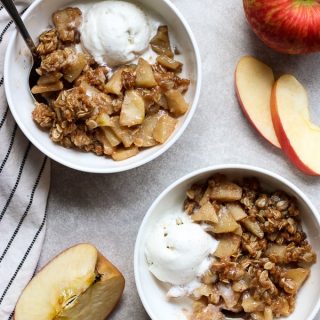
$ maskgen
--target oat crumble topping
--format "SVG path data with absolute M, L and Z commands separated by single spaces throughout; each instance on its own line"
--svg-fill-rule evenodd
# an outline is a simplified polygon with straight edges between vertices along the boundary
M 316 262 L 316 255 L 311 246 L 308 242 L 300 224 L 300 211 L 295 199 L 281 191 L 270 193 L 264 191 L 261 187 L 258 180 L 254 178 L 245 179 L 242 183 L 228 181 L 226 176 L 217 174 L 203 183 L 193 185 L 187 192 L 187 197 L 184 204 L 185 210 L 195 222 L 208 224 L 207 231 L 220 242 L 214 255 L 216 259 L 209 271 L 202 279 L 202 286 L 193 292 L 194 308 L 191 320 L 216 320 L 225 319 L 224 313 L 228 312 L 242 314 L 245 319 L 264 320 L 270 320 L 284 316 L 289 316 L 294 310 L 298 291 L 310 274 L 310 266 Z

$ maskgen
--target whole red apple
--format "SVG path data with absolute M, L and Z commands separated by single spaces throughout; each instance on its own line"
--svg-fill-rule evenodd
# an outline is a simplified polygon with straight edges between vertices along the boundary
M 271 48 L 277 51 L 290 54 L 300 54 L 320 51 L 320 0 L 243 0 L 244 7 L 247 18 L 254 31 L 263 42 Z

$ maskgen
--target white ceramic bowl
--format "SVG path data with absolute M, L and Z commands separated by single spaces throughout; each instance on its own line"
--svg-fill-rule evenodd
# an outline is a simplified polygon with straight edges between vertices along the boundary
M 94 154 L 81 152 L 64 148 L 52 142 L 47 132 L 41 131 L 32 120 L 31 113 L 34 108 L 34 104 L 29 91 L 28 80 L 30 65 L 30 55 L 21 37 L 15 32 L 10 41 L 6 53 L 4 75 L 6 93 L 11 112 L 22 131 L 34 145 L 49 157 L 62 164 L 75 169 L 88 172 L 103 173 L 113 173 L 128 170 L 142 165 L 158 157 L 172 146 L 183 133 L 195 112 L 200 92 L 201 82 L 201 65 L 198 47 L 188 24 L 184 18 L 169 0 L 136 0 L 135 2 L 143 7 L 156 13 L 169 27 L 170 33 L 176 39 L 179 49 L 183 54 L 185 61 L 184 71 L 191 80 L 191 85 L 186 97 L 191 106 L 187 114 L 180 119 L 176 129 L 172 136 L 165 144 L 144 150 L 134 157 L 120 162 L 116 162 L 108 158 L 95 156 Z M 35 0 L 24 14 L 23 19 L 32 37 L 36 39 L 43 30 L 47 29 L 53 12 L 63 7 L 85 1 L 65 0 Z
M 135 246 L 134 266 L 136 285 L 142 302 L 149 316 L 154 320 L 161 320 L 165 319 L 176 320 L 185 319 L 180 305 L 168 302 L 166 298 L 163 284 L 156 280 L 148 270 L 148 266 L 144 254 L 144 250 L 146 243 L 146 239 L 164 213 L 171 212 L 176 210 L 180 213 L 185 197 L 185 191 L 194 183 L 206 179 L 216 172 L 224 173 L 231 178 L 240 179 L 243 177 L 253 176 L 258 178 L 262 182 L 262 187 L 271 191 L 280 189 L 295 197 L 298 201 L 302 214 L 302 224 L 304 229 L 313 248 L 316 252 L 318 256 L 318 262 L 312 266 L 311 275 L 303 286 L 299 292 L 295 312 L 290 316 L 284 319 L 289 320 L 314 320 L 320 307 L 320 288 L 319 284 L 320 274 L 320 223 L 319 214 L 316 209 L 301 190 L 282 177 L 269 171 L 255 167 L 242 165 L 223 165 L 203 169 L 192 173 L 180 179 L 167 188 L 154 202 L 148 211 L 141 225 L 137 238 Z

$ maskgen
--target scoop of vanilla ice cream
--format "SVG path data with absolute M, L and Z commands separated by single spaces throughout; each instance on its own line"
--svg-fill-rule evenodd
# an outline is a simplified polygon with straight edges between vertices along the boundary
M 83 11 L 84 17 L 83 22 L 80 28 L 81 37 L 81 41 L 84 46 L 94 58 L 97 63 L 101 64 L 105 64 L 111 67 L 127 63 L 133 60 L 139 55 L 148 48 L 149 43 L 151 36 L 151 28 L 146 14 L 137 6 L 131 3 L 120 1 L 108 1 L 97 2 Z
M 191 283 L 207 271 L 213 259 L 208 257 L 217 249 L 218 243 L 214 238 L 204 231 L 201 226 L 193 222 L 185 213 L 184 215 L 168 217 L 158 223 L 154 231 L 150 235 L 147 240 L 145 251 L 146 258 L 149 265 L 149 269 L 153 274 L 157 278 L 161 281 L 169 283 L 176 286 L 183 286 Z

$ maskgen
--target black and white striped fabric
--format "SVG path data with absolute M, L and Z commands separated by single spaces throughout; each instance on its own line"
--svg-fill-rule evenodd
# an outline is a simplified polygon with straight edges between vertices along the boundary
M 13 29 L 14 25 L 4 9 L 0 5 L 0 26 L 1 30 L 0 37 L 0 320 L 12 319 L 14 307 L 21 292 L 32 277 L 36 268 L 44 239 L 46 218 L 46 205 L 50 182 L 50 161 L 33 146 L 20 131 L 10 113 L 5 97 L 3 85 L 3 61 L 8 40 Z M 28 4 L 17 5 L 21 13 Z

